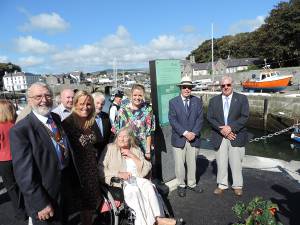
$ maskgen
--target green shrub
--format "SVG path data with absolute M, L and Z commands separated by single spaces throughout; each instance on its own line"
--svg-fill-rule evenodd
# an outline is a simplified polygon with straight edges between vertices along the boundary
M 236 223 L 232 225 L 282 225 L 282 223 L 278 222 L 275 216 L 277 211 L 278 211 L 278 206 L 270 201 L 263 200 L 261 197 L 255 197 L 254 199 L 250 201 L 247 206 L 245 203 L 239 202 L 232 208 L 233 211 L 240 221 L 244 221 L 244 223 Z

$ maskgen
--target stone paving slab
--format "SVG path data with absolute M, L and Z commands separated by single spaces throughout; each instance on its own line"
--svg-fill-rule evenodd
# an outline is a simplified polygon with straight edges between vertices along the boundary
M 248 168 L 244 169 L 244 182 L 245 186 L 243 196 L 239 197 L 235 196 L 232 190 L 228 190 L 221 196 L 214 195 L 213 192 L 216 187 L 216 179 L 213 161 L 206 169 L 202 175 L 199 184 L 206 190 L 201 194 L 196 194 L 190 191 L 187 192 L 187 196 L 183 198 L 178 197 L 176 190 L 172 191 L 169 195 L 169 201 L 176 217 L 183 217 L 187 225 L 228 225 L 238 221 L 234 215 L 231 208 L 239 201 L 248 202 L 256 196 L 260 196 L 267 200 L 271 200 L 279 205 L 280 213 L 278 214 L 279 218 L 283 224 L 298 225 L 300 224 L 300 219 L 299 215 L 300 211 L 300 185 L 290 177 L 280 172 L 274 172 Z
M 175 217 L 181 217 L 185 219 L 187 225 L 228 225 L 237 221 L 231 209 L 234 204 L 239 201 L 248 202 L 256 196 L 261 196 L 265 199 L 271 200 L 279 205 L 280 209 L 278 216 L 282 223 L 286 225 L 300 225 L 300 218 L 298 215 L 300 212 L 300 184 L 296 181 L 287 173 L 283 170 L 270 171 L 253 168 L 244 168 L 244 195 L 240 197 L 235 196 L 231 189 L 226 191 L 223 196 L 217 196 L 212 193 L 216 186 L 216 164 L 213 158 L 212 151 L 210 155 L 198 157 L 197 163 L 198 167 L 197 173 L 200 178 L 199 184 L 205 189 L 204 193 L 198 194 L 188 191 L 185 198 L 178 197 L 175 189 L 176 185 L 176 181 L 168 182 L 169 186 L 165 185 L 165 189 L 171 190 L 167 198 L 170 205 L 170 211 L 173 211 Z M 0 194 L 0 225 L 24 225 L 28 223 L 20 222 L 13 218 L 13 211 L 10 203 L 7 194 Z M 299 166 L 296 162 L 296 168 Z

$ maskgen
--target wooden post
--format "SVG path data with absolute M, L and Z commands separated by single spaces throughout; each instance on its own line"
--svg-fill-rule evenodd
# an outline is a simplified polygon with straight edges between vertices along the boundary
M 267 125 L 268 111 L 268 99 L 264 99 L 264 114 L 263 112 L 264 120 L 264 131 L 268 130 L 267 129 Z

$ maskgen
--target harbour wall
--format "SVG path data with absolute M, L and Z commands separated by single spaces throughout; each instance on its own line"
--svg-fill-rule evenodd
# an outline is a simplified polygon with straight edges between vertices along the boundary
M 262 70 L 263 69 L 258 70 L 252 70 L 227 74 L 233 78 L 235 84 L 240 84 L 241 82 L 251 78 L 253 73 L 254 74 L 259 75 Z M 294 84 L 300 84 L 300 67 L 290 67 L 286 68 L 279 68 L 273 69 L 281 74 L 289 74 L 294 76 L 293 79 L 292 78 Z M 212 78 L 212 75 L 202 75 L 198 76 L 194 76 L 193 79 L 207 79 Z M 221 80 L 221 77 L 225 74 L 216 74 L 213 76 L 214 80 Z
M 253 128 L 262 129 L 269 131 L 277 131 L 291 126 L 296 123 L 298 118 L 300 122 L 300 94 L 286 95 L 278 94 L 256 93 L 241 93 L 247 95 L 249 103 L 250 109 L 250 117 L 248 122 L 248 126 Z M 202 97 L 203 103 L 205 108 L 207 109 L 209 101 L 211 98 L 221 93 L 219 92 L 206 92 L 195 92 L 194 95 Z

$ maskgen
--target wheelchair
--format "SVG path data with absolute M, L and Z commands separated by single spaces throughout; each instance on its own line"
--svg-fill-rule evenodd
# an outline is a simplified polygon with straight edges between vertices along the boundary
M 111 180 L 111 185 L 101 185 L 101 190 L 103 201 L 99 205 L 96 210 L 96 218 L 93 225 L 134 225 L 135 219 L 135 213 L 133 209 L 132 209 L 125 203 L 123 193 L 123 180 L 114 176 Z M 171 217 L 170 211 L 169 211 L 167 206 L 166 206 L 165 202 L 160 194 L 157 194 L 162 204 L 163 209 L 166 217 Z M 121 183 L 121 188 L 116 188 L 112 186 L 116 183 Z

